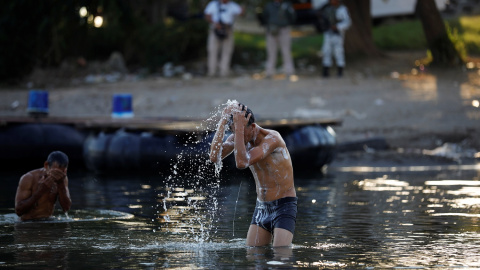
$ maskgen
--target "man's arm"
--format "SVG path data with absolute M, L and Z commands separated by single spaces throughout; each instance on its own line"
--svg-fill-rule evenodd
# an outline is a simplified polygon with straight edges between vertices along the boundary
M 212 15 L 210 14 L 205 14 L 205 19 L 209 24 L 213 24 L 213 22 Z
M 254 147 L 247 151 L 243 139 L 239 142 L 235 141 L 235 152 L 234 150 L 236 163 L 237 168 L 242 169 L 248 168 L 250 166 L 262 160 L 272 153 L 279 145 L 279 141 L 272 136 L 268 135 L 259 146 Z
M 234 150 L 235 155 L 236 167 L 240 169 L 244 169 L 260 161 L 269 155 L 277 148 L 279 144 L 279 140 L 272 135 L 268 135 L 265 137 L 260 145 L 252 148 L 247 152 L 245 143 L 244 138 L 244 128 L 250 119 L 251 113 L 245 119 L 245 111 L 234 112 L 235 133 Z
M 57 181 L 57 185 L 58 191 L 59 197 L 58 195 L 59 202 L 64 212 L 66 212 L 70 210 L 72 203 L 70 196 L 68 185 L 68 177 L 64 176 L 63 180 Z
M 213 12 L 215 12 L 216 2 L 212 1 L 210 1 L 205 8 L 203 12 L 204 12 L 204 17 L 207 22 L 211 24 L 213 23 Z
M 218 162 L 230 154 L 233 150 L 232 136 L 227 139 L 224 144 L 223 139 L 225 133 L 225 129 L 227 122 L 227 117 L 225 113 L 224 113 L 217 126 L 217 129 L 211 144 L 210 153 L 210 161 L 214 163 Z
M 233 116 L 235 128 L 234 153 L 235 156 L 236 166 L 239 169 L 244 169 L 250 166 L 250 157 L 247 152 L 245 143 L 244 138 L 244 130 L 247 123 L 251 116 L 251 114 L 248 115 L 247 118 L 244 117 L 245 113 L 244 111 L 233 111 Z
M 283 4 L 286 4 L 286 16 L 288 20 L 290 25 L 293 25 L 295 23 L 296 19 L 296 13 L 293 7 L 290 2 L 286 2 Z
M 346 6 L 344 6 L 338 10 L 340 14 L 340 22 L 338 22 L 335 26 L 337 30 L 342 31 L 346 31 L 351 25 L 351 21 L 350 17 L 348 13 L 348 8 L 347 10 Z

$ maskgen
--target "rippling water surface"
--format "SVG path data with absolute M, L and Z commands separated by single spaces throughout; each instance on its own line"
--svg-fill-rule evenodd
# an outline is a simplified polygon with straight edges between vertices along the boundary
M 455 269 L 480 268 L 480 178 L 478 168 L 474 166 L 465 170 L 452 169 L 412 171 L 406 170 L 383 172 L 372 170 L 334 170 L 325 175 L 297 176 L 296 181 L 299 208 L 296 231 L 292 248 L 246 248 L 244 242 L 255 202 L 255 192 L 252 179 L 238 176 L 228 179 L 182 179 L 182 183 L 160 176 L 123 175 L 119 176 L 99 176 L 78 172 L 70 173 L 70 190 L 74 206 L 67 216 L 57 211 L 53 221 L 36 223 L 18 222 L 13 210 L 16 186 L 21 173 L 10 172 L 1 174 L 2 186 L 0 193 L 0 268 L 11 269 L 52 268 L 113 269 L 158 269 L 162 268 L 195 269 L 230 268 L 263 269 L 307 268 L 316 269 L 347 268 L 367 269 L 382 268 L 418 268 Z

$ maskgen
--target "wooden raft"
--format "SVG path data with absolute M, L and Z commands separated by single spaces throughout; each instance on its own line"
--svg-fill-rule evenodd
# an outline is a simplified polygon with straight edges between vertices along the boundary
M 122 118 L 100 117 L 81 117 L 77 118 L 69 117 L 47 117 L 11 116 L 0 116 L 0 127 L 16 124 L 60 124 L 73 126 L 79 129 L 104 130 L 126 129 L 131 130 L 141 130 L 157 132 L 181 132 L 206 131 L 207 128 L 205 119 L 191 119 L 169 118 Z M 257 121 L 260 126 L 272 129 L 294 129 L 302 126 L 315 125 L 334 126 L 341 125 L 342 121 L 339 119 L 311 118 L 313 119 L 265 119 Z

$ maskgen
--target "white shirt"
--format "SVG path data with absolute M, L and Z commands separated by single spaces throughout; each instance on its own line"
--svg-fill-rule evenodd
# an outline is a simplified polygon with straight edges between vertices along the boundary
M 220 14 L 222 23 L 232 25 L 234 22 L 236 16 L 242 13 L 242 9 L 241 6 L 234 2 L 230 1 L 225 4 L 220 2 L 220 0 L 214 1 L 209 2 L 204 11 L 204 14 L 210 15 L 214 23 L 219 23 L 219 10 Z M 219 8 L 219 3 L 220 5 L 220 11 Z
M 348 15 L 348 10 L 345 5 L 341 5 L 337 8 L 336 13 L 336 17 L 339 22 L 336 26 L 339 31 L 344 32 L 349 28 L 351 24 L 351 20 L 349 14 Z

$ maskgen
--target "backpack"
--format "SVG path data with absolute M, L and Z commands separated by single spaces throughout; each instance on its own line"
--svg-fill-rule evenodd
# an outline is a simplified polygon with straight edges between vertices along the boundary
M 315 11 L 314 12 L 314 25 L 317 31 L 317 32 L 322 33 L 330 29 L 331 25 L 330 21 L 326 15 L 325 12 L 326 8 L 330 5 L 329 4 L 325 4 L 320 8 Z

